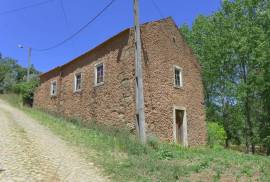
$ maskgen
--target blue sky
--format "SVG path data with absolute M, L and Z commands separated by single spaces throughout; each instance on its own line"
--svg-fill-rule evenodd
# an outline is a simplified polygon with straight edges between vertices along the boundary
M 65 11 L 65 15 L 61 5 L 61 0 L 52 0 L 51 2 L 37 7 L 27 9 L 10 14 L 0 15 L 0 21 L 1 25 L 0 32 L 0 51 L 3 56 L 8 56 L 18 60 L 19 64 L 27 66 L 27 50 L 17 48 L 18 43 L 36 48 L 45 48 L 61 41 L 77 30 L 100 11 L 111 0 L 62 0 Z M 86 29 L 73 39 L 62 46 L 46 52 L 32 52 L 32 62 L 37 69 L 44 72 L 55 67 L 63 64 L 78 56 L 101 43 L 119 32 L 125 28 L 133 26 L 133 0 L 118 0 L 100 17 Z M 155 0 L 165 17 L 172 16 L 178 26 L 184 23 L 191 25 L 198 15 L 209 15 L 219 9 L 221 4 L 221 0 Z M 156 20 L 162 18 L 155 8 L 150 0 L 140 0 L 140 23 Z M 41 2 L 43 0 L 1 0 L 0 5 L 0 12 L 29 5 L 33 3 Z

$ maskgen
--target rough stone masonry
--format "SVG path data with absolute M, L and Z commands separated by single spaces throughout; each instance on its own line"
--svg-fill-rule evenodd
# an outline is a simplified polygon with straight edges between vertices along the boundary
M 58 113 L 64 116 L 74 118 L 80 118 L 86 121 L 94 120 L 100 123 L 121 128 L 128 128 L 132 131 L 136 131 L 135 100 L 135 72 L 134 62 L 135 56 L 134 45 L 134 32 L 132 28 L 128 28 L 91 50 L 69 62 L 61 66 L 40 75 L 41 83 L 35 93 L 34 100 L 34 107 L 49 111 Z M 159 138 L 161 140 L 179 143 L 187 146 L 202 145 L 206 144 L 206 130 L 203 88 L 200 67 L 195 57 L 182 36 L 171 17 L 157 21 L 146 23 L 141 26 L 141 35 L 143 51 L 143 75 L 145 107 L 146 131 L 148 136 Z

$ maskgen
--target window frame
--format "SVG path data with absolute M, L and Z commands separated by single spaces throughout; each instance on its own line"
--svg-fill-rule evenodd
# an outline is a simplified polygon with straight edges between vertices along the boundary
M 104 84 L 105 80 L 105 64 L 102 62 L 103 63 L 99 63 L 95 64 L 95 69 L 94 67 L 95 71 L 95 82 L 94 80 L 95 86 L 99 86 Z M 102 82 L 98 82 L 100 83 L 96 82 L 98 81 L 98 71 L 97 71 L 100 66 L 104 67 L 103 68 L 103 76 L 102 74 L 103 78 Z
M 173 73 L 174 79 L 173 78 L 174 81 L 174 87 L 177 88 L 182 88 L 183 86 L 183 69 L 181 67 L 174 65 L 173 67 L 173 71 L 174 75 Z M 176 70 L 180 71 L 179 72 L 179 85 L 176 84 Z
M 80 92 L 82 89 L 82 73 L 80 72 L 76 73 L 74 75 L 74 92 Z M 81 76 L 80 81 L 80 87 L 81 88 L 77 89 L 77 76 L 80 75 Z
M 57 80 L 52 80 L 51 83 L 50 92 L 50 96 L 54 97 L 57 96 Z M 53 93 L 54 86 L 53 88 L 54 83 L 55 85 L 55 93 Z

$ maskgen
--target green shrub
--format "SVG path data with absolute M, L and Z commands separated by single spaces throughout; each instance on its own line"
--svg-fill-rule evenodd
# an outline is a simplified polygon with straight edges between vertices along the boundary
M 269 157 L 270 153 L 270 136 L 268 136 L 264 138 L 263 141 L 267 151 L 267 154 Z
M 211 122 L 210 121 L 207 125 L 208 135 L 208 145 L 209 143 L 210 147 L 212 147 L 216 145 L 223 145 L 225 144 L 226 134 L 224 128 L 217 123 Z
M 156 150 L 157 148 L 158 150 L 159 145 L 159 141 L 157 137 L 153 136 L 149 136 L 147 139 L 147 144 L 152 148 Z
M 174 158 L 175 158 L 173 151 L 174 150 L 170 150 L 172 149 L 167 146 L 169 145 L 164 144 L 160 144 L 158 149 L 156 149 L 156 157 L 161 160 L 170 160 Z
M 21 95 L 23 104 L 25 105 L 32 106 L 33 102 L 34 93 L 36 88 L 38 85 L 38 81 L 36 80 L 31 80 L 28 82 L 21 82 L 17 84 L 13 87 L 13 91 L 16 93 Z

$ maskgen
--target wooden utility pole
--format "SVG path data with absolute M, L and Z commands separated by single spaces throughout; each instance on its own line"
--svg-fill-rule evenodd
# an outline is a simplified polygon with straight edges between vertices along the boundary
M 31 81 L 30 80 L 30 76 L 31 62 L 31 56 L 32 48 L 29 47 L 28 50 L 28 62 L 27 75 L 27 82 Z
M 30 80 L 30 76 L 31 62 L 31 58 L 32 48 L 31 47 L 27 47 L 20 44 L 19 43 L 18 48 L 24 49 L 25 48 L 29 49 L 28 50 L 28 60 L 27 75 L 27 82 L 31 81 Z
M 136 123 L 139 136 L 142 143 L 145 143 L 146 141 L 145 123 L 144 104 L 143 84 L 142 67 L 142 55 L 140 29 L 139 19 L 139 15 L 138 0 L 134 0 L 134 19 L 135 27 L 134 25 L 135 41 L 135 67 L 136 87 L 136 117 L 137 123 Z

